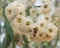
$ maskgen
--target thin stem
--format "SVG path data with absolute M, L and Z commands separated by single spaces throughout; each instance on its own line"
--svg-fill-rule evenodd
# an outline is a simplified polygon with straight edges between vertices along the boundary
M 54 47 L 52 48 L 56 48 L 59 38 L 59 34 L 57 34 L 57 36 Z

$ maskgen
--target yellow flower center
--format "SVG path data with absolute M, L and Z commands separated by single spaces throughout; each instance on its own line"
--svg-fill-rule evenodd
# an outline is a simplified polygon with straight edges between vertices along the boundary
M 20 12 L 20 15 L 22 15 L 22 12 Z
M 48 7 L 47 3 L 45 6 L 44 4 L 44 8 L 47 8 Z
M 44 24 L 42 23 L 40 25 L 42 28 Z
M 11 14 L 11 10 L 9 10 L 9 14 Z
M 30 25 L 30 22 L 28 21 L 27 20 L 26 25 Z
M 46 20 L 48 20 L 48 17 L 45 17 Z
M 18 18 L 17 21 L 19 23 L 21 23 L 21 18 Z
M 53 29 L 51 28 L 50 27 L 49 32 L 53 32 Z

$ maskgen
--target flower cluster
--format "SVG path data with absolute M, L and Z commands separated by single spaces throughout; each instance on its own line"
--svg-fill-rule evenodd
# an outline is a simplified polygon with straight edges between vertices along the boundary
M 14 32 L 14 33 L 23 35 L 24 33 L 24 35 L 29 36 L 30 40 L 37 42 L 52 41 L 50 40 L 54 39 L 57 34 L 57 30 L 58 30 L 56 26 L 52 23 L 52 19 L 51 19 L 54 9 L 54 1 L 50 0 L 38 0 L 40 1 L 36 0 L 18 0 L 16 1 L 15 1 L 11 3 L 9 3 L 5 9 L 5 13 L 7 17 L 11 24 L 12 28 Z M 37 4 L 37 2 L 41 3 L 42 4 Z

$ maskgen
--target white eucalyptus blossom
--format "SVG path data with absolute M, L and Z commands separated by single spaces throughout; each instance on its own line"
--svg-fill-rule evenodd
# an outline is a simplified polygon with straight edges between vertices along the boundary
M 45 30 L 47 34 L 54 38 L 57 34 L 58 29 L 54 24 L 51 23 L 47 24 L 47 25 Z
M 36 18 L 38 16 L 35 8 L 31 8 L 30 11 L 30 15 L 34 18 Z
M 51 22 L 52 20 L 52 18 L 50 14 L 45 14 L 47 15 L 43 14 L 46 15 L 44 17 L 46 21 Z
M 21 3 L 19 3 L 15 1 L 15 2 L 8 4 L 8 5 L 5 10 L 5 15 L 6 13 L 7 18 L 10 18 L 7 20 L 11 20 L 17 15 L 24 16 L 25 14 L 25 8 L 27 8 L 23 6 L 26 6 Z
M 23 30 L 23 25 L 25 21 L 25 17 L 23 16 L 19 17 L 21 16 L 16 16 L 11 23 L 11 26 L 14 26 L 12 27 L 14 31 L 15 29 L 15 32 L 21 33 L 20 32 L 23 34 L 21 30 Z
M 31 28 L 31 27 L 33 23 L 33 21 L 31 17 L 26 17 L 25 22 L 23 24 L 23 29 L 25 33 L 25 34 L 29 35 L 30 34 L 32 29 Z
M 36 31 L 38 32 L 34 35 L 36 36 L 30 36 L 30 39 L 33 41 L 37 42 L 50 41 L 54 39 L 56 37 L 58 29 L 57 28 L 54 24 L 50 23 L 48 24 L 47 24 L 46 28 L 42 31 Z
M 31 41 L 40 42 L 50 41 L 54 39 L 57 34 L 57 32 L 58 28 L 52 23 L 52 18 L 51 17 L 53 13 L 54 9 L 54 3 L 53 2 L 55 1 L 49 0 L 17 0 L 13 2 L 9 4 L 8 4 L 5 10 L 5 13 L 7 17 L 10 22 L 11 25 L 14 32 L 15 33 L 20 35 L 24 35 L 23 34 L 27 36 L 29 36 L 29 38 Z M 39 3 L 39 4 L 38 5 L 38 3 Z M 28 14 L 30 15 L 27 15 Z
M 11 6 L 11 2 L 5 9 L 5 14 L 10 22 L 15 15 L 13 11 L 13 8 L 15 7 Z
M 46 14 L 50 12 L 51 10 L 51 4 L 52 6 L 51 2 L 48 1 L 44 3 L 43 6 L 43 12 Z

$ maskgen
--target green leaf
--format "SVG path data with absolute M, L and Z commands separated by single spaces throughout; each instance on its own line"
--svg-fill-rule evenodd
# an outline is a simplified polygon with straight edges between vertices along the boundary
M 3 41 L 2 45 L 3 47 L 1 48 L 9 48 L 7 47 L 11 44 L 9 43 L 12 43 L 13 48 L 15 48 L 14 37 L 13 31 L 11 25 L 10 27 L 10 22 L 8 20 L 5 15 L 5 7 L 7 6 L 7 2 L 3 7 L 3 12 L 2 12 L 5 22 L 5 26 L 4 27 L 6 30 L 6 36 L 4 40 Z
M 27 7 L 26 11 L 26 15 L 29 16 L 30 16 L 30 8 L 32 7 Z
M 0 42 L 0 48 L 1 48 L 1 40 Z
M 28 44 L 29 42 L 26 36 L 24 34 L 23 36 L 23 40 L 25 44 L 24 44 L 23 48 L 28 48 Z
M 11 38 L 9 34 L 4 38 L 1 48 L 8 48 L 11 42 Z
M 1 33 L 1 24 L 0 26 L 0 35 Z
M 46 42 L 45 48 L 49 48 L 49 42 Z
M 52 48 L 56 48 L 59 38 L 59 34 L 58 32 L 57 37 L 55 41 L 54 47 Z

